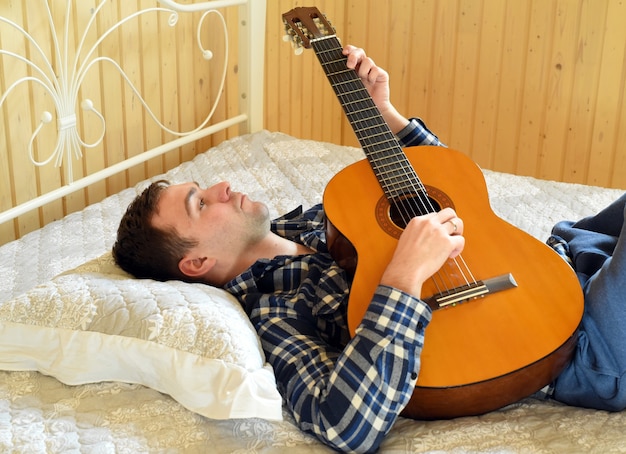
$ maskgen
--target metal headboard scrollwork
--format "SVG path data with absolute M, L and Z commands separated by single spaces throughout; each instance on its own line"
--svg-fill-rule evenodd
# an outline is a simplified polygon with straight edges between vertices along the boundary
M 50 0 L 40 0 L 39 4 L 47 20 L 45 26 L 49 27 L 49 40 L 43 43 L 26 27 L 8 18 L 0 16 L 0 27 L 9 27 L 24 38 L 24 54 L 0 44 L 0 56 L 6 65 L 10 61 L 22 63 L 27 69 L 26 74 L 12 81 L 6 81 L 6 89 L 0 96 L 0 110 L 8 98 L 15 95 L 17 88 L 27 83 L 43 91 L 52 108 L 39 111 L 37 119 L 30 120 L 33 127 L 26 150 L 12 150 L 27 153 L 31 162 L 36 166 L 52 165 L 64 168 L 65 180 L 61 187 L 0 212 L 0 224 L 108 177 L 176 148 L 237 124 L 243 125 L 244 131 L 251 132 L 262 128 L 262 95 L 263 39 L 259 39 L 259 32 L 263 33 L 265 10 L 265 0 L 219 0 L 194 3 L 181 3 L 168 0 L 156 0 L 158 4 L 137 11 L 122 18 L 104 30 L 98 30 L 96 19 L 108 0 L 98 0 L 86 24 L 82 27 L 72 21 L 71 10 L 76 0 L 67 0 L 65 16 L 61 24 L 51 9 Z M 168 27 L 176 27 L 181 13 L 199 13 L 195 39 L 197 50 L 205 60 L 213 59 L 213 50 L 204 45 L 202 31 L 209 16 L 214 18 L 212 23 L 221 24 L 212 33 L 221 33 L 224 49 L 219 49 L 224 60 L 216 95 L 204 120 L 189 130 L 177 130 L 161 120 L 146 100 L 141 90 L 118 61 L 100 52 L 102 44 L 130 21 L 139 20 L 152 13 L 166 14 Z M 114 68 L 147 114 L 162 130 L 176 138 L 164 144 L 80 178 L 76 179 L 72 170 L 71 159 L 82 159 L 84 151 L 99 146 L 105 137 L 107 121 L 101 110 L 82 87 L 87 74 L 100 65 Z M 240 113 L 210 125 L 223 91 L 227 73 L 229 49 L 229 39 L 224 16 L 220 8 L 238 6 L 241 28 L 239 37 L 240 87 Z M 38 154 L 33 151 L 38 136 L 47 128 L 53 128 L 56 116 L 56 143 L 48 145 L 45 151 L 39 143 Z M 78 127 L 78 108 L 93 119 L 89 133 L 91 140 L 86 139 Z M 96 39 L 89 41 L 86 37 L 96 35 Z

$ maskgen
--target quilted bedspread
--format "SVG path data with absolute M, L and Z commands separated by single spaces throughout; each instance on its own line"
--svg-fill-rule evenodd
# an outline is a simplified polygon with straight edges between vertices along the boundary
M 321 453 L 330 451 L 313 438 L 300 433 L 286 409 L 283 422 L 257 419 L 212 420 L 187 410 L 168 396 L 143 386 L 114 382 L 69 386 L 37 372 L 0 372 L 0 452 L 74 452 L 287 453 Z M 597 453 L 626 452 L 625 435 L 626 413 L 613 413 L 568 407 L 555 402 L 530 398 L 485 415 L 446 421 L 423 422 L 400 418 L 380 449 L 385 453 L 453 452 L 491 453 L 504 452 L 559 453 L 566 452 Z M 175 182 L 195 180 L 204 186 L 227 179 L 236 190 L 246 192 L 254 199 L 266 201 L 273 215 L 277 216 L 301 204 L 306 207 L 319 202 L 327 181 L 343 167 L 363 157 L 359 149 L 297 139 L 278 133 L 262 132 L 229 140 L 167 173 L 165 177 Z M 59 274 L 100 256 L 113 245 L 118 221 L 131 199 L 146 186 L 144 182 L 0 248 L 0 301 L 6 301 Z M 483 170 L 493 209 L 499 216 L 544 241 L 555 222 L 589 215 L 615 199 L 623 191 L 587 186 L 552 182 Z

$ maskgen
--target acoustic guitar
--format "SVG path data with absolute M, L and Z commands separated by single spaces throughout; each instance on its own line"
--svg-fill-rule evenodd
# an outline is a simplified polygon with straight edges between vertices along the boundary
M 418 381 L 411 399 L 402 415 L 417 419 L 439 419 L 481 414 L 510 404 L 535 392 L 554 380 L 570 359 L 576 343 L 576 332 L 583 313 L 582 292 L 574 272 L 551 248 L 501 219 L 491 209 L 485 182 L 480 168 L 463 153 L 442 147 L 422 146 L 403 149 L 387 125 L 356 72 L 347 68 L 341 45 L 328 21 L 315 7 L 298 7 L 282 15 L 287 32 L 298 47 L 313 49 L 350 122 L 367 158 L 349 166 L 332 178 L 325 190 L 323 202 L 328 221 L 327 240 L 332 254 L 339 264 L 354 274 L 348 304 L 348 322 L 352 335 L 363 317 L 382 274 L 409 219 L 452 206 L 464 223 L 465 248 L 462 256 L 450 260 L 423 286 L 421 298 L 433 309 L 432 321 L 426 329 Z

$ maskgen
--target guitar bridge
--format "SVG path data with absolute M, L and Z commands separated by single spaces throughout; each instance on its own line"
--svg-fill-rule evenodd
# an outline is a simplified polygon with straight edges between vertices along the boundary
M 432 296 L 423 300 L 434 310 L 450 307 L 484 296 L 488 294 L 512 288 L 517 287 L 517 284 L 511 273 L 488 279 L 474 282 L 467 285 L 460 286 Z

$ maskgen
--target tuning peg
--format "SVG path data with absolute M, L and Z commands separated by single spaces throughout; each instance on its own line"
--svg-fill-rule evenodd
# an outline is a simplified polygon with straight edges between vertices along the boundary
M 297 36 L 293 36 L 291 40 L 291 44 L 295 55 L 300 55 L 303 53 L 304 49 L 302 44 L 302 40 Z
M 295 55 L 299 55 L 303 53 L 304 49 L 302 42 L 302 40 L 298 35 L 290 33 L 290 34 L 285 37 L 283 37 L 283 40 L 290 42 L 292 47 L 294 50 Z

